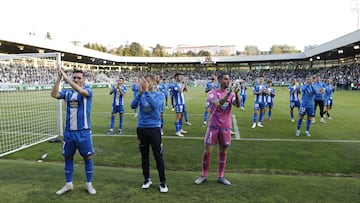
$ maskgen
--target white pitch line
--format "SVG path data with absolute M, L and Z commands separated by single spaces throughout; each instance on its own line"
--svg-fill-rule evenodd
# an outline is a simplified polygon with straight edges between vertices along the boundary
M 360 140 L 322 140 L 302 139 L 279 139 L 273 138 L 275 139 L 263 138 L 239 138 L 235 137 L 233 140 L 243 141 L 247 141 L 272 142 L 305 142 L 334 143 L 360 143 Z M 162 136 L 162 138 L 177 139 L 199 140 L 203 140 L 205 138 L 203 137 L 180 137 L 173 135 L 174 136 L 168 135 L 170 136 Z M 98 134 L 93 134 L 93 136 L 108 137 L 137 137 L 137 135 L 115 135 L 117 134 L 112 135 Z
M 240 133 L 237 122 L 236 117 L 234 114 L 232 116 L 233 124 L 235 132 L 235 139 L 239 140 L 240 138 Z

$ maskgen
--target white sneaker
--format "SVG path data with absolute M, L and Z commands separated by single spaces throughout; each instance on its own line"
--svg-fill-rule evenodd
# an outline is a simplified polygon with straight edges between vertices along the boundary
M 174 111 L 176 109 L 172 108 L 171 111 Z
M 189 122 L 184 123 L 189 126 L 193 125 Z
M 309 132 L 310 131 L 305 131 L 305 136 L 310 137 L 311 136 Z
M 201 176 L 197 178 L 194 183 L 198 185 L 201 184 L 207 180 L 207 177 L 203 176 Z
M 320 118 L 320 123 L 325 123 L 327 122 L 323 119 L 325 118 Z
M 113 134 L 113 130 L 108 130 L 110 131 L 106 132 L 106 135 L 112 135 Z
M 258 122 L 257 125 L 258 127 L 262 128 L 263 126 L 261 122 Z
M 291 119 L 291 122 L 295 122 L 295 120 L 293 119 Z
M 91 182 L 86 182 L 86 190 L 87 190 L 89 194 L 94 195 L 96 194 L 96 191 L 93 187 Z
M 151 179 L 146 179 L 148 180 L 145 180 L 141 188 L 144 189 L 149 189 L 152 184 L 152 183 Z
M 312 123 L 315 123 L 315 118 L 312 118 Z
M 297 130 L 295 134 L 295 136 L 298 136 L 296 137 L 300 136 L 300 130 Z
M 183 134 L 189 133 L 188 132 L 182 129 L 179 131 Z
M 56 192 L 57 195 L 61 195 L 69 191 L 73 190 L 73 186 L 72 182 L 69 182 L 65 184 L 66 185 L 62 187 L 64 188 L 62 188 Z
M 159 185 L 159 189 L 161 193 L 164 193 L 168 192 L 168 188 L 166 184 L 164 183 L 160 183 Z
M 245 110 L 244 107 L 241 107 L 241 110 L 244 111 Z
M 253 123 L 253 124 L 251 128 L 254 128 L 252 129 L 256 128 L 256 123 Z
M 135 112 L 134 117 L 137 117 L 138 114 L 136 113 Z
M 219 178 L 218 177 L 218 182 L 224 185 L 229 186 L 231 185 L 231 182 L 223 177 Z
M 332 117 L 328 117 L 329 120 L 332 120 Z
M 176 132 L 176 134 L 175 135 L 180 137 L 184 137 L 183 133 L 182 135 L 181 132 Z
M 231 135 L 235 135 L 236 133 L 234 131 L 230 131 Z

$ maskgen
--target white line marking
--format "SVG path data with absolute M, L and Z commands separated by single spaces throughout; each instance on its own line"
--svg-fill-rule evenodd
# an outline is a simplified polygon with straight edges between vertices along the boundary
M 236 117 L 234 114 L 232 116 L 233 124 L 235 132 L 235 139 L 239 140 L 240 138 L 240 133 L 237 122 Z
M 327 143 L 360 143 L 360 140 L 320 140 L 304 139 L 298 138 L 300 139 L 278 139 L 254 138 L 233 138 L 233 140 L 245 141 L 249 141 L 272 142 L 270 141 L 277 142 L 317 142 L 322 143 L 320 142 Z M 175 136 L 162 136 L 162 138 L 177 139 L 181 139 L 198 140 L 202 140 L 205 138 L 203 137 L 180 137 L 173 135 Z M 137 137 L 137 135 L 117 135 L 93 134 L 93 136 L 99 136 L 108 137 L 106 136 L 113 137 Z

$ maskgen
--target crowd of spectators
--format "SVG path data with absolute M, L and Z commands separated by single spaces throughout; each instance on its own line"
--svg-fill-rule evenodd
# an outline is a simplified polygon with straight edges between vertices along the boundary
M 352 89 L 360 89 L 360 68 L 359 64 L 351 64 L 353 65 L 339 66 L 335 66 L 328 68 L 289 69 L 265 69 L 243 70 L 239 71 L 232 70 L 230 73 L 232 80 L 241 79 L 246 79 L 251 85 L 255 83 L 258 76 L 263 75 L 266 80 L 271 80 L 274 84 L 278 84 L 286 85 L 290 84 L 292 78 L 296 78 L 300 83 L 304 82 L 307 75 L 319 75 L 324 79 L 330 79 L 337 88 Z M 33 66 L 24 66 L 20 64 L 0 64 L 0 83 L 9 83 L 29 85 L 34 85 L 53 84 L 57 76 L 57 71 L 53 68 L 41 66 L 37 67 Z M 149 70 L 135 70 L 123 69 L 121 72 L 117 70 L 110 71 L 108 70 L 93 70 L 85 71 L 86 73 L 87 82 L 92 83 L 111 83 L 121 77 L 123 77 L 125 82 L 129 84 L 136 78 L 148 74 L 160 74 L 169 81 L 172 76 L 178 71 L 176 70 L 153 71 Z M 195 84 L 195 81 L 209 81 L 210 75 L 215 72 L 202 70 L 181 70 L 185 77 L 188 78 L 189 83 Z

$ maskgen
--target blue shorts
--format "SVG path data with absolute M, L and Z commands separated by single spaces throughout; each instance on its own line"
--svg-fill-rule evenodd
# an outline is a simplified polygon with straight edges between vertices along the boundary
M 74 156 L 77 148 L 81 156 L 85 157 L 94 154 L 94 151 L 92 143 L 92 139 L 91 130 L 70 131 L 65 130 L 64 133 L 63 144 L 62 155 L 66 157 L 70 157 Z
M 241 100 L 245 102 L 247 97 L 247 95 L 246 94 L 242 94 L 241 96 L 240 94 L 240 98 L 243 99 Z
M 294 107 L 300 108 L 300 101 L 290 101 L 290 109 L 296 108 Z
M 120 114 L 124 113 L 124 106 L 122 105 L 118 105 L 120 106 L 113 106 L 112 110 L 112 114 L 120 113 Z
M 326 99 L 324 103 L 324 105 L 328 107 L 332 107 L 333 105 L 333 100 L 331 99 Z
M 205 108 L 210 108 L 210 102 L 208 101 L 206 101 Z
M 303 107 L 301 106 L 299 111 L 299 115 L 307 115 L 313 117 L 315 116 L 314 107 L 315 106 L 311 107 Z
M 266 103 L 261 103 L 255 102 L 254 105 L 254 110 L 260 110 L 265 108 L 266 107 Z
M 273 108 L 274 104 L 273 102 L 269 102 L 271 103 L 266 103 L 266 106 L 270 108 Z
M 181 105 L 175 105 L 175 109 L 176 113 L 181 113 L 185 112 L 185 105 L 183 104 Z

